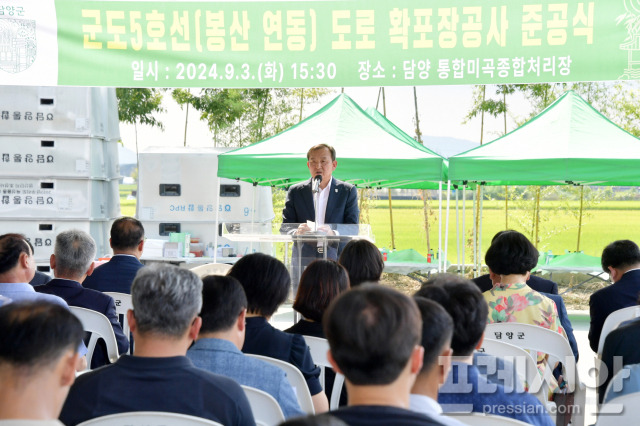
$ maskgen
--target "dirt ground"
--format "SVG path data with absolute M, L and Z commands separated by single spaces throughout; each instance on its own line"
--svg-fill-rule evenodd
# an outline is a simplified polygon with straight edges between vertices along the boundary
M 562 294 L 567 310 L 589 310 L 588 302 L 591 294 L 607 285 L 604 281 L 592 277 L 589 281 L 585 282 L 591 276 L 583 274 L 563 273 L 555 273 L 551 276 L 547 275 L 543 275 L 544 278 L 553 280 L 558 283 L 559 289 L 559 293 Z M 422 282 L 426 281 L 429 277 L 425 274 L 415 273 L 408 275 L 384 273 L 381 280 L 382 284 L 388 285 L 408 295 L 415 293 L 420 287 Z

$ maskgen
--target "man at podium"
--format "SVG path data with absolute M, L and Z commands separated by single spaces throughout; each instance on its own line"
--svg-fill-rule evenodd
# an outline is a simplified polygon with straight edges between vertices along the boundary
M 283 211 L 283 231 L 299 236 L 310 235 L 315 232 L 331 236 L 340 234 L 340 229 L 333 229 L 330 224 L 359 224 L 359 213 L 357 199 L 357 189 L 352 185 L 331 177 L 337 166 L 335 149 L 327 144 L 319 144 L 310 148 L 307 154 L 307 165 L 311 176 L 309 180 L 294 185 L 289 189 Z M 314 259 L 325 257 L 323 243 L 313 241 L 304 243 L 300 246 L 294 244 L 293 254 L 294 268 L 293 281 L 296 287 L 299 277 L 294 267 L 300 263 L 303 268 Z M 327 244 L 326 258 L 336 260 L 344 244 L 335 243 Z M 299 224 L 298 228 L 288 229 L 285 224 Z

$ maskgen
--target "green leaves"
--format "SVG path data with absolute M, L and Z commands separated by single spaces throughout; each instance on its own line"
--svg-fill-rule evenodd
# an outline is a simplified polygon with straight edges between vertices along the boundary
M 164 125 L 152 115 L 157 112 L 164 112 L 164 108 L 161 106 L 163 95 L 163 89 L 137 88 L 116 88 L 116 94 L 118 101 L 118 112 L 120 121 L 131 124 L 144 124 L 164 130 Z

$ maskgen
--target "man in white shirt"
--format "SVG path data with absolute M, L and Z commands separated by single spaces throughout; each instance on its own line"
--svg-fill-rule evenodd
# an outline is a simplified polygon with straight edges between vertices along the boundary
M 436 419 L 444 424 L 452 426 L 462 426 L 461 422 L 443 415 L 443 410 L 437 401 L 439 388 L 444 382 L 450 369 L 452 352 L 451 343 L 453 328 L 453 320 L 443 307 L 437 303 L 422 297 L 414 297 L 420 311 L 422 319 L 422 336 L 421 344 L 424 349 L 423 366 L 417 376 L 410 395 L 410 409 Z
M 336 170 L 337 164 L 335 149 L 327 144 L 319 144 L 310 148 L 307 154 L 307 166 L 311 175 L 311 179 L 292 186 L 289 190 L 282 214 L 283 220 L 282 231 L 302 235 L 314 231 L 314 227 L 308 225 L 307 221 L 316 223 L 318 231 L 330 235 L 338 233 L 342 235 L 357 233 L 357 229 L 330 227 L 336 224 L 359 224 L 359 212 L 357 200 L 357 189 L 352 185 L 332 177 L 332 173 Z M 296 286 L 300 275 L 297 271 L 298 258 L 302 268 L 316 258 L 321 258 L 325 256 L 323 244 L 313 241 L 300 245 L 294 245 L 293 250 L 294 277 L 293 281 Z M 327 245 L 326 258 L 337 260 L 340 252 L 346 241 L 339 244 L 334 243 Z M 296 229 L 286 224 L 300 224 Z M 316 178 L 320 181 L 314 184 Z M 313 191 L 317 188 L 318 194 Z

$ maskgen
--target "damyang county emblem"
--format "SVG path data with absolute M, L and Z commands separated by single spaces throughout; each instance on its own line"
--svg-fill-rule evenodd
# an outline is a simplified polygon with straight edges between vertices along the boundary
M 23 71 L 30 67 L 34 62 L 36 58 L 37 49 L 36 30 L 36 20 L 29 20 L 12 18 L 0 17 L 0 69 L 6 72 L 15 74 Z

